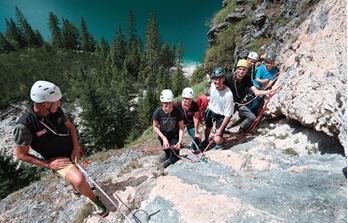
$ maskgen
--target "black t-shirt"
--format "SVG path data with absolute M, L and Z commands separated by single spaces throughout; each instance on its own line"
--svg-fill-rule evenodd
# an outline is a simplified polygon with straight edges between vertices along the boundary
M 14 131 L 15 141 L 17 145 L 22 146 L 29 146 L 43 157 L 46 159 L 57 157 L 70 157 L 72 152 L 73 148 L 72 140 L 68 130 L 65 125 L 66 118 L 62 109 L 59 107 L 55 113 L 51 113 L 45 117 L 38 117 L 36 113 L 31 109 L 22 115 L 22 116 L 18 121 Z
M 244 99 L 247 94 L 249 90 L 253 85 L 249 76 L 247 75 L 245 75 L 243 79 L 239 81 L 233 79 L 233 78 L 232 74 L 228 74 L 226 78 L 224 84 L 230 88 L 233 94 L 234 102 L 238 102 L 239 103 Z
M 184 116 L 182 112 L 181 112 L 179 108 L 173 106 L 173 110 L 169 113 L 164 112 L 162 107 L 159 107 L 153 114 L 153 120 L 159 121 L 158 122 L 159 128 L 162 133 L 167 137 L 173 137 L 178 135 L 179 131 L 179 122 L 183 120 L 184 120 Z
M 184 115 L 184 125 L 188 128 L 192 128 L 194 125 L 193 116 L 194 118 L 194 113 L 199 111 L 199 107 L 197 103 L 194 101 L 193 100 L 189 109 L 185 111 L 182 106 L 182 102 L 178 102 L 174 104 L 174 108 L 175 107 L 179 108 Z

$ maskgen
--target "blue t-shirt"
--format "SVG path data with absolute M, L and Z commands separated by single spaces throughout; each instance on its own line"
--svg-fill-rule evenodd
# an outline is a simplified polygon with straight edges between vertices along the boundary
M 273 67 L 269 72 L 266 68 L 266 65 L 261 65 L 257 70 L 253 83 L 256 88 L 261 89 L 264 87 L 262 83 L 258 83 L 256 80 L 257 78 L 262 79 L 260 80 L 267 79 L 273 80 L 277 77 L 276 76 L 275 74 L 279 72 L 279 69 L 277 67 Z

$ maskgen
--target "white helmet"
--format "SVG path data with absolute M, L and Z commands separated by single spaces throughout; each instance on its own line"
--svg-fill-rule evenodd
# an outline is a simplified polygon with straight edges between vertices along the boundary
M 31 100 L 37 103 L 50 102 L 55 102 L 61 99 L 62 97 L 61 91 L 60 91 L 59 87 L 52 83 L 47 81 L 36 81 L 33 85 L 30 92 L 30 96 Z
M 172 102 L 174 101 L 174 97 L 173 92 L 169 89 L 166 89 L 162 90 L 160 97 L 160 101 L 163 102 Z
M 257 53 L 255 52 L 251 52 L 248 54 L 248 58 L 252 59 L 256 61 L 260 58 L 259 57 Z
M 192 98 L 190 99 L 194 98 L 194 92 L 192 88 L 188 87 L 187 87 L 183 89 L 182 93 L 182 97 L 185 98 Z

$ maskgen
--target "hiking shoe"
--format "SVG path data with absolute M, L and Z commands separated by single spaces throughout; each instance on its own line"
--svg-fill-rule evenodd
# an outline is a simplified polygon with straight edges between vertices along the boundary
M 163 154 L 159 159 L 160 162 L 163 162 L 167 160 L 169 158 L 165 155 L 167 154 Z
M 213 149 L 218 150 L 222 150 L 224 148 L 223 144 L 216 144 L 213 148 Z
M 74 188 L 72 188 L 73 192 L 73 193 L 76 197 L 80 197 L 82 195 L 78 192 L 80 191 L 78 191 Z
M 200 143 L 199 147 L 202 149 L 205 149 L 208 144 L 209 143 L 205 140 L 204 140 Z
M 199 154 L 201 152 L 197 149 L 195 149 L 191 152 L 193 152 L 193 154 Z
M 95 212 L 97 214 L 103 218 L 107 216 L 109 213 L 109 212 L 106 207 L 99 198 L 98 196 L 97 196 L 95 201 L 91 201 L 92 204 Z
M 168 159 L 163 162 L 163 167 L 166 168 L 173 163 L 172 162 L 170 159 Z

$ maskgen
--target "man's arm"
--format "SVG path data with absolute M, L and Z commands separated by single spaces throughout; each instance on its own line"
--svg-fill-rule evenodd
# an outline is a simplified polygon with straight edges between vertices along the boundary
M 73 146 L 73 151 L 71 155 L 71 159 L 73 162 L 77 162 L 80 160 L 80 156 L 82 149 L 82 148 L 79 142 L 76 128 L 75 127 L 72 122 L 68 119 L 67 118 L 64 124 L 68 129 L 72 140 Z
M 178 124 L 179 124 L 179 138 L 177 144 L 175 146 L 176 149 L 180 149 L 181 147 L 181 143 L 183 138 L 184 132 L 184 127 L 185 129 L 184 122 L 182 119 Z
M 51 160 L 47 160 L 39 159 L 38 157 L 34 156 L 29 153 L 30 147 L 28 146 L 21 146 L 17 145 L 16 148 L 16 158 L 20 160 L 37 166 L 44 167 L 55 170 L 63 169 L 71 163 L 68 159 L 64 158 L 56 158 Z
M 16 158 L 20 160 L 37 166 L 49 168 L 49 161 L 40 159 L 30 154 L 29 153 L 30 147 L 28 146 L 22 146 L 16 145 Z
M 229 121 L 231 116 L 225 116 L 221 125 L 219 129 L 218 128 L 215 134 L 217 136 L 221 136 L 222 138 L 224 130 L 227 125 Z
M 164 135 L 160 130 L 158 126 L 158 121 L 154 119 L 153 122 L 153 128 L 157 135 L 162 139 L 163 143 L 163 147 L 166 149 L 170 147 L 170 145 L 167 138 Z
M 197 112 L 195 112 L 193 117 L 194 123 L 195 133 L 195 137 L 201 139 L 201 137 L 199 133 L 199 129 L 200 119 L 199 120 L 200 114 L 198 110 Z
M 254 86 L 252 86 L 251 89 L 256 96 L 259 96 L 268 95 L 273 93 L 277 90 L 260 90 L 258 89 Z

